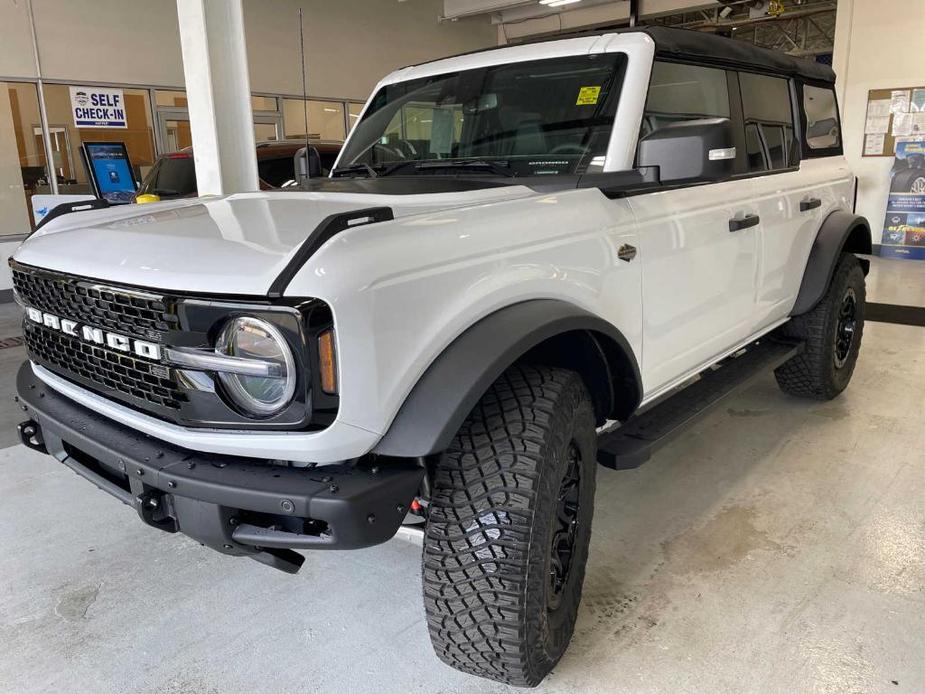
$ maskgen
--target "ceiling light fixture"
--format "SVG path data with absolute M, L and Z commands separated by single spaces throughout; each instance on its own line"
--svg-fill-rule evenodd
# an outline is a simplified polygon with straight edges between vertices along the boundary
M 559 7 L 565 5 L 576 3 L 582 0 L 539 0 L 539 4 L 544 5 L 548 7 Z

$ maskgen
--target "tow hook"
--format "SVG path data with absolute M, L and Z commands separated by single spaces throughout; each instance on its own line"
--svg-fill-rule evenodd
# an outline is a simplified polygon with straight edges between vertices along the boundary
M 31 449 L 46 454 L 48 453 L 42 434 L 40 426 L 35 421 L 31 419 L 21 423 L 16 427 L 22 444 Z

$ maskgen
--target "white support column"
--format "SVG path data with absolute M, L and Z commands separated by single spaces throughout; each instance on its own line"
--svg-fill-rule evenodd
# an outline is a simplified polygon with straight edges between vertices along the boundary
M 255 142 L 243 19 L 242 0 L 177 0 L 177 6 L 183 62 L 198 189 L 200 195 L 219 195 L 259 190 L 255 151 Z

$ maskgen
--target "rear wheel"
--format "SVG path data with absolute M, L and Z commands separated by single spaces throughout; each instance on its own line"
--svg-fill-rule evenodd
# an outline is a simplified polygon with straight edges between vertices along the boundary
M 441 660 L 464 672 L 515 685 L 537 685 L 560 659 L 570 640 L 577 615 L 591 530 L 596 462 L 595 420 L 589 395 L 579 375 L 568 370 L 515 365 L 499 378 L 468 417 L 436 468 L 424 544 L 423 569 L 424 602 L 432 644 Z
M 781 389 L 793 395 L 822 400 L 830 400 L 842 392 L 850 381 L 859 352 L 864 324 L 865 298 L 865 278 L 858 259 L 852 254 L 843 254 L 825 296 L 810 312 L 794 318 L 781 330 L 784 336 L 802 341 L 805 346 L 804 351 L 775 370 L 776 379 Z

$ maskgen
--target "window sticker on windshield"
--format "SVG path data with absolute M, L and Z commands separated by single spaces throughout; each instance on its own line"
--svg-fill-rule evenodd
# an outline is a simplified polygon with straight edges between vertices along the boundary
M 601 86 L 584 86 L 580 88 L 577 100 L 576 105 L 594 105 L 598 103 L 599 94 L 601 90 Z

